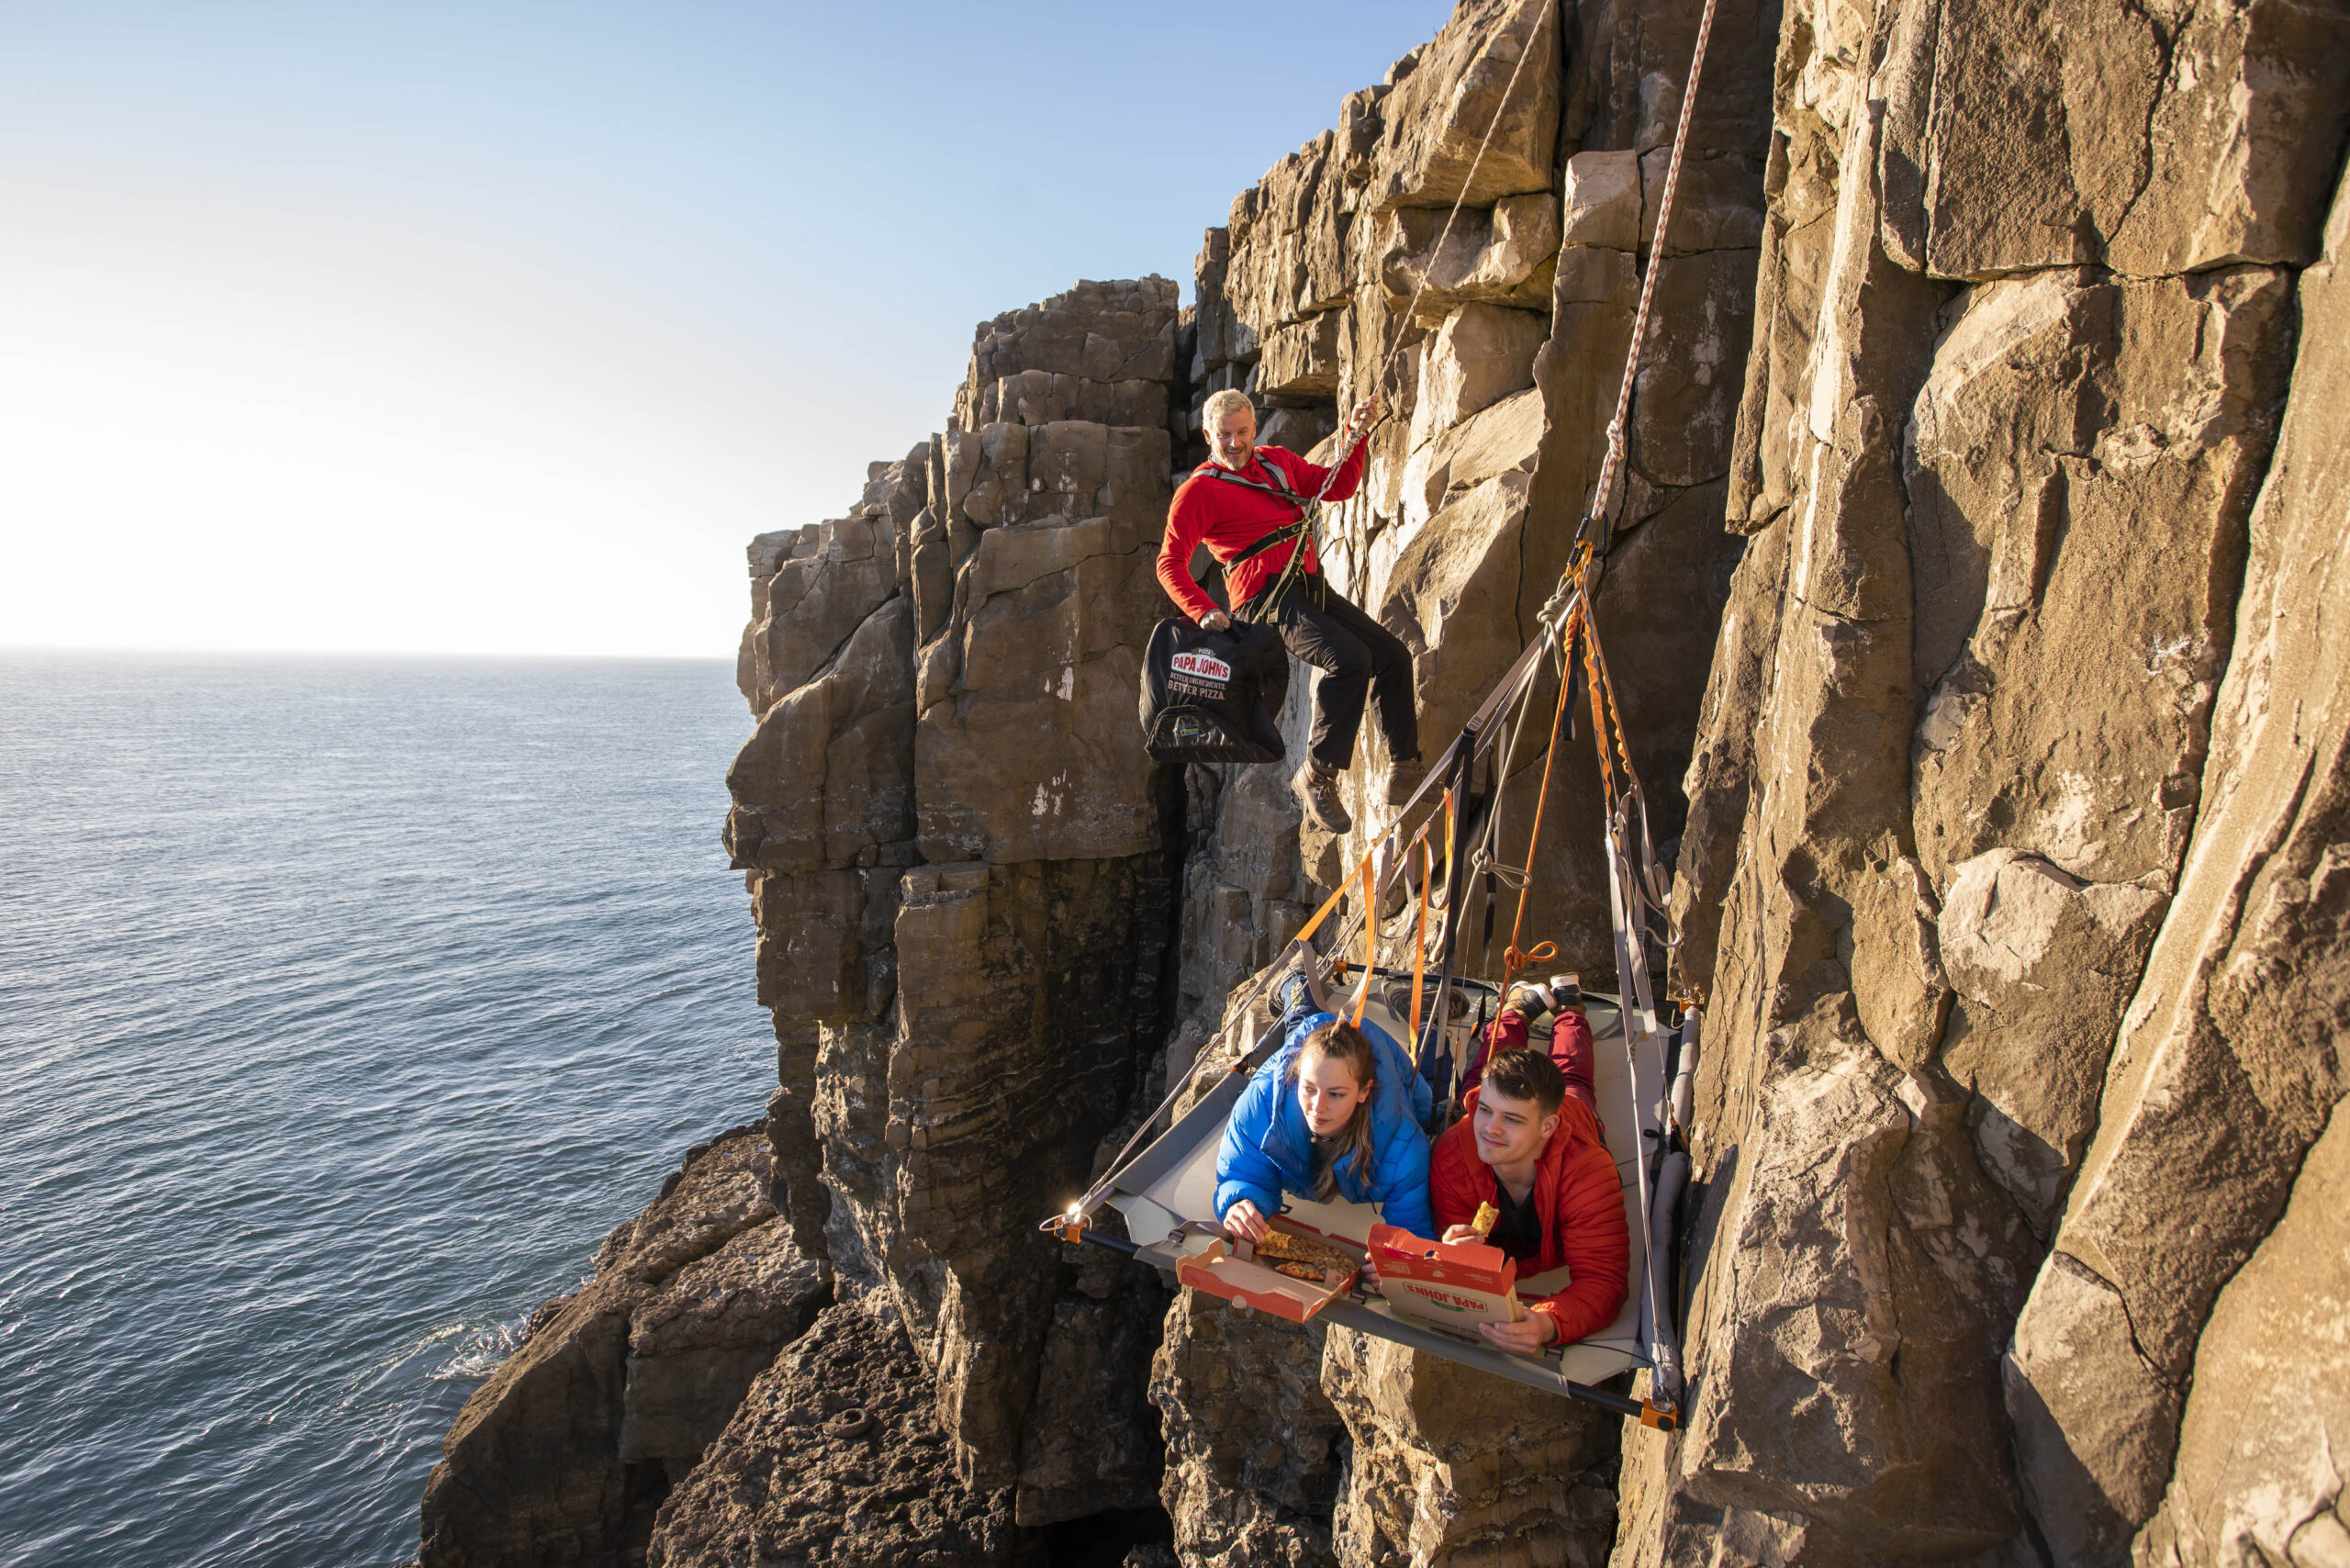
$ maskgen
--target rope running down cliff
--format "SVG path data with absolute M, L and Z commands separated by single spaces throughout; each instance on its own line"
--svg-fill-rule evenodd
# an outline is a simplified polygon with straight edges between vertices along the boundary
M 1518 57 L 1438 236 L 1408 303 L 1393 329 L 1390 344 L 1371 382 L 1374 391 L 1393 369 L 1437 261 L 1440 258 L 1478 171 L 1511 101 L 1527 61 L 1533 54 L 1532 41 L 1550 10 L 1549 0 L 1545 1 L 1519 50 Z M 1295 575 L 1308 543 L 1319 547 L 1312 520 L 1352 451 L 1369 434 L 1369 429 L 1350 432 L 1336 454 L 1324 480 L 1301 520 L 1306 542 L 1292 548 L 1289 559 L 1269 595 L 1262 596 L 1268 605 L 1278 604 L 1281 593 Z
M 1596 521 L 1604 517 L 1625 442 L 1624 427 L 1642 353 L 1657 276 L 1661 268 L 1693 112 L 1717 7 L 1717 0 L 1705 0 L 1661 198 L 1658 220 L 1651 241 L 1649 265 L 1645 268 L 1626 365 L 1614 412 L 1606 430 L 1607 444 L 1601 471 L 1583 522 L 1578 531 L 1577 543 L 1584 543 Z

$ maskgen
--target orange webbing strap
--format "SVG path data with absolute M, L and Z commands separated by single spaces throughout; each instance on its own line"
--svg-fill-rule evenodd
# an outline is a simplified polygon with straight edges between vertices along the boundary
M 1592 652 L 1595 643 L 1586 633 L 1583 643 L 1583 659 L 1589 695 L 1595 745 L 1603 784 L 1603 801 L 1611 812 L 1617 794 L 1613 760 L 1609 753 L 1607 711 L 1612 705 L 1604 695 L 1605 683 Z
M 1446 827 L 1444 868 L 1447 887 L 1450 887 L 1453 868 L 1454 843 L 1457 834 L 1453 790 L 1448 788 L 1444 793 L 1443 801 Z
M 1422 860 L 1421 886 L 1415 932 L 1415 947 L 1410 1025 L 1415 1050 L 1419 1041 L 1427 950 L 1426 935 L 1430 897 L 1430 883 L 1434 871 L 1434 855 L 1423 836 L 1418 845 Z
M 1607 767 L 1606 738 L 1611 732 L 1617 756 L 1621 764 L 1628 788 L 1632 788 L 1636 777 L 1628 753 L 1625 729 L 1603 650 L 1599 645 L 1594 626 L 1586 634 L 1586 667 L 1593 672 L 1594 709 L 1595 717 L 1599 710 L 1599 698 L 1604 692 L 1610 728 L 1598 735 L 1603 769 Z
M 1309 940 L 1324 921 L 1337 909 L 1345 895 L 1347 886 L 1354 879 L 1350 875 L 1339 887 L 1291 937 L 1292 942 Z M 1371 857 L 1367 854 L 1360 868 L 1368 874 Z
M 1526 879 L 1521 883 L 1509 941 L 1505 950 L 1503 982 L 1505 990 L 1516 972 L 1535 964 L 1554 961 L 1559 953 L 1554 943 L 1543 942 L 1528 952 L 1517 946 L 1530 894 L 1539 837 L 1572 682 L 1572 659 L 1573 644 L 1585 611 L 1580 602 L 1570 612 L 1563 635 L 1566 656 L 1560 673 L 1561 687 L 1526 857 Z
M 1377 919 L 1373 870 L 1374 851 L 1366 856 L 1360 867 L 1363 901 L 1363 956 L 1364 974 L 1359 987 L 1351 1023 L 1360 1027 L 1366 1014 L 1369 992 L 1376 963 Z

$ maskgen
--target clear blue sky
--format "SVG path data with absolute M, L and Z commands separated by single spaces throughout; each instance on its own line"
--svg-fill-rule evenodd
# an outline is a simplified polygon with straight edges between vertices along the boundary
M 752 532 L 834 516 L 855 498 L 868 460 L 897 456 L 942 423 L 977 321 L 1091 277 L 1189 274 L 1201 235 L 1271 162 L 1333 122 L 1338 101 L 1438 28 L 1450 8 L 1433 0 L 1280 0 L 1244 6 L 371 4 L 0 3 L 0 644 L 726 655 L 745 612 L 740 547 Z

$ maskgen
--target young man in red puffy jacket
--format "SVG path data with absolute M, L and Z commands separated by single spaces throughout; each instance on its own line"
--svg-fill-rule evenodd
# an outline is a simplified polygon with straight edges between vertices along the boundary
M 1274 625 L 1291 653 L 1320 671 L 1309 756 L 1293 782 L 1307 811 L 1324 829 L 1343 834 L 1353 825 L 1337 789 L 1339 777 L 1350 765 L 1367 694 L 1375 694 L 1381 727 L 1401 783 L 1416 784 L 1420 772 L 1412 655 L 1401 640 L 1326 584 L 1311 540 L 1299 543 L 1297 527 L 1307 503 L 1329 483 L 1325 499 L 1337 502 L 1354 496 L 1364 466 L 1364 449 L 1358 444 L 1335 474 L 1281 448 L 1256 446 L 1256 414 L 1245 393 L 1227 388 L 1210 395 L 1202 416 L 1212 459 L 1183 482 L 1173 498 L 1156 571 L 1164 588 L 1183 613 L 1206 630 L 1222 630 L 1232 622 L 1189 575 L 1192 552 L 1203 543 L 1225 568 L 1228 597 L 1245 620 Z M 1375 396 L 1356 406 L 1345 433 L 1367 428 L 1379 405 Z M 1286 573 L 1292 554 L 1302 550 L 1295 573 Z
M 1594 1335 L 1612 1322 L 1625 1299 L 1628 1270 L 1628 1234 L 1619 1178 L 1591 1107 L 1568 1093 L 1565 1077 L 1549 1056 L 1521 1047 L 1497 1055 L 1487 1063 L 1481 1081 L 1467 1096 L 1469 1114 L 1439 1137 L 1430 1155 L 1431 1203 L 1443 1242 L 1459 1244 L 1478 1239 L 1471 1223 L 1482 1204 L 1494 1204 L 1500 1215 L 1486 1240 L 1517 1260 L 1521 1279 L 1567 1267 L 1570 1282 L 1554 1294 L 1528 1303 L 1529 1316 L 1521 1323 L 1480 1325 L 1483 1338 L 1500 1349 L 1527 1355 Z

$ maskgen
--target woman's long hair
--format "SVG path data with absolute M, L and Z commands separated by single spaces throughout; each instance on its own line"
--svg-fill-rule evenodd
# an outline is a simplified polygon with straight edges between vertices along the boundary
M 1371 1109 L 1376 1092 L 1375 1053 L 1370 1042 L 1351 1023 L 1335 1018 L 1309 1033 L 1291 1064 L 1286 1077 L 1293 1091 L 1308 1054 L 1346 1063 L 1356 1076 L 1360 1098 L 1349 1120 L 1336 1137 L 1333 1159 L 1316 1170 L 1313 1198 L 1319 1202 L 1334 1202 L 1340 1196 L 1337 1174 L 1338 1165 L 1351 1158 L 1357 1176 L 1367 1181 L 1375 1157 Z

